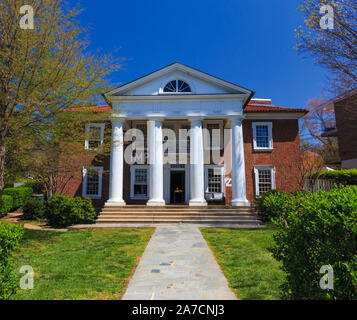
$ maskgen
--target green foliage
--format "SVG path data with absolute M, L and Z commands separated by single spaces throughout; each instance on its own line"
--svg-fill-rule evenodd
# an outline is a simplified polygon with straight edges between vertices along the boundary
M 12 210 L 15 210 L 22 206 L 26 200 L 30 198 L 33 193 L 33 189 L 32 188 L 20 186 L 21 187 L 11 188 L 5 188 L 3 191 L 3 195 L 8 195 L 12 197 L 13 199 L 13 203 Z
M 12 210 L 13 204 L 13 198 L 11 196 L 7 195 L 3 195 L 2 198 L 2 207 L 0 209 L 0 218 L 4 216 L 9 212 Z
M 28 180 L 25 185 L 25 187 L 29 187 L 32 188 L 34 193 L 37 194 L 42 194 L 44 190 L 44 185 L 42 181 L 36 180 Z
M 45 218 L 46 212 L 46 207 L 44 203 L 39 200 L 34 198 L 30 198 L 24 203 L 23 210 L 23 219 L 28 220 L 37 220 Z
M 0 300 L 8 300 L 10 296 L 16 293 L 18 285 L 17 286 L 18 281 L 17 277 L 14 272 L 12 257 L 13 251 L 18 248 L 19 242 L 23 235 L 24 231 L 24 227 L 4 222 L 0 222 Z
M 357 186 L 348 186 L 334 189 L 329 192 L 320 191 L 316 193 L 302 193 L 290 198 L 288 204 L 281 208 L 281 215 L 273 220 L 274 224 L 278 227 L 278 232 L 274 235 L 275 245 L 271 250 L 274 257 L 283 264 L 283 269 L 287 275 L 286 281 L 282 287 L 284 299 L 357 299 Z M 321 290 L 320 285 L 320 280 L 323 275 L 318 272 L 323 265 L 330 265 L 334 271 L 334 290 Z
M 344 170 L 340 170 L 334 171 L 324 170 L 317 172 L 315 172 L 309 175 L 308 178 L 322 179 L 325 180 L 332 180 L 336 181 L 337 184 L 350 185 L 357 185 L 357 169 L 342 169 Z
M 271 190 L 257 197 L 254 201 L 258 215 L 262 221 L 268 221 L 272 218 L 277 217 L 281 214 L 282 208 L 288 204 L 291 196 L 290 196 L 282 191 L 276 190 Z
M 48 204 L 47 212 L 46 216 L 48 221 L 50 225 L 57 227 L 64 227 L 69 226 L 75 224 L 93 224 L 97 216 L 90 199 L 78 197 L 74 198 L 68 196 L 62 195 L 54 195 L 50 200 Z

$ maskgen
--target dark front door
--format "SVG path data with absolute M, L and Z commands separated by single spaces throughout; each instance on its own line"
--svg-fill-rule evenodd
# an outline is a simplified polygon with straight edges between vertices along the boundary
M 171 171 L 170 176 L 170 202 L 173 204 L 184 204 L 185 202 L 185 171 Z

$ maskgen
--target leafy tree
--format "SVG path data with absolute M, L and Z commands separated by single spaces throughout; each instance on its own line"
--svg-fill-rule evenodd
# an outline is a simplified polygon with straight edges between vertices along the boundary
M 305 24 L 296 30 L 296 35 L 298 39 L 297 49 L 312 56 L 317 64 L 327 68 L 332 74 L 332 79 L 331 84 L 335 92 L 340 93 L 353 89 L 357 87 L 357 2 L 353 0 L 303 0 L 300 10 L 303 14 Z M 323 16 L 319 10 L 325 5 L 330 5 L 333 9 L 333 29 L 322 29 L 320 23 Z
M 61 0 L 27 0 L 26 2 L 19 0 L 0 0 L 0 196 L 4 186 L 4 178 L 7 144 L 11 146 L 34 143 L 29 134 L 37 135 L 43 139 L 44 135 L 43 130 L 48 130 L 47 124 L 65 109 L 88 106 L 96 103 L 100 93 L 109 90 L 107 77 L 111 72 L 120 68 L 120 64 L 107 55 L 93 54 L 88 51 L 89 43 L 86 30 L 82 28 L 76 19 L 80 12 L 77 8 L 71 9 Z M 34 13 L 34 29 L 21 29 L 19 24 L 20 16 L 20 7 L 25 4 L 32 6 Z M 20 158 L 14 151 L 13 156 Z M 22 154 L 20 146 L 18 152 Z

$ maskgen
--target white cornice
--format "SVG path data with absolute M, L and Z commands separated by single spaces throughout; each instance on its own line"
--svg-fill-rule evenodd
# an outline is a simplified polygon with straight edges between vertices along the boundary
M 277 120 L 282 119 L 280 120 L 297 119 L 303 118 L 302 117 L 306 114 L 302 113 L 290 113 L 292 112 L 286 113 L 281 112 L 277 113 L 268 112 L 262 113 L 257 113 L 244 113 L 245 116 L 247 120 L 268 120 L 272 119 Z
M 220 100 L 218 101 L 226 100 L 230 101 L 235 100 L 243 100 L 247 98 L 247 94 L 214 94 L 210 95 L 161 95 L 139 96 L 114 96 L 110 97 L 113 103 L 128 102 L 168 102 L 187 101 L 185 102 L 194 101 L 215 101 Z

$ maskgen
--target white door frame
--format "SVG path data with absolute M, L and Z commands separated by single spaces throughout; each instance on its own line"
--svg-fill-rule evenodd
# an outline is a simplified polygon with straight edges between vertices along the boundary
M 165 201 L 167 204 L 171 204 L 171 194 L 170 190 L 171 184 L 171 172 L 174 171 L 181 171 L 185 172 L 185 204 L 188 204 L 190 199 L 190 185 L 189 181 L 190 177 L 189 168 L 189 164 L 183 165 L 186 167 L 182 168 L 180 168 L 170 167 L 173 165 L 169 164 L 165 164 L 167 165 L 164 165 L 164 197 Z

